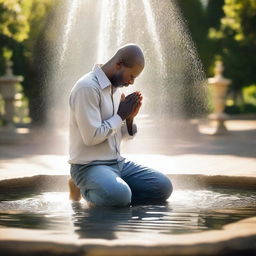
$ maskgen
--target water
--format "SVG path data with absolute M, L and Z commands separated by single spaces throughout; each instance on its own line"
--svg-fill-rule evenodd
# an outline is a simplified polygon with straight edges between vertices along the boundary
M 53 233 L 60 232 L 66 234 L 71 234 L 79 239 L 86 238 L 101 238 L 109 240 L 127 238 L 136 236 L 145 237 L 152 237 L 156 238 L 172 234 L 193 233 L 208 230 L 221 229 L 223 225 L 256 215 L 256 192 L 250 192 L 233 190 L 175 190 L 166 205 L 135 206 L 128 208 L 88 208 L 86 202 L 76 203 L 71 203 L 68 199 L 68 193 L 54 192 L 30 195 L 4 195 L 0 203 L 0 226 L 21 228 L 49 230 Z
M 70 30 L 71 30 L 74 23 L 74 19 L 76 18 L 79 4 L 79 0 L 74 1 L 70 0 L 69 0 L 68 5 L 69 13 L 68 11 L 67 17 L 67 21 L 64 27 L 62 44 L 62 48 L 60 52 L 61 53 L 60 58 L 60 64 L 59 62 L 60 68 L 64 60 L 64 59 L 68 44 L 69 44 L 70 36 L 69 38 Z
M 56 38 L 54 55 L 51 55 L 52 64 L 49 72 L 50 82 L 48 86 L 49 90 L 48 105 L 50 109 L 49 114 L 50 124 L 57 127 L 67 127 L 68 117 L 67 113 L 68 105 L 68 97 L 70 90 L 79 77 L 90 71 L 95 63 L 104 63 L 113 55 L 118 48 L 127 43 L 134 43 L 139 45 L 144 52 L 146 63 L 145 69 L 134 85 L 124 90 L 126 94 L 139 89 L 144 97 L 141 112 L 153 116 L 153 112 L 164 118 L 178 118 L 186 116 L 188 112 L 201 113 L 205 112 L 206 108 L 205 102 L 206 98 L 205 76 L 200 59 L 178 6 L 175 1 L 143 0 L 139 1 L 117 0 L 96 0 L 78 1 L 64 0 L 49 26 L 54 31 L 60 31 L 60 36 Z M 61 120 L 55 116 L 62 116 Z

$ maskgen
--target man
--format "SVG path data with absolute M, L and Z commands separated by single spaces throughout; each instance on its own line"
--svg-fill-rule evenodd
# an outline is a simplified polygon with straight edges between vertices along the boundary
M 80 193 L 89 204 L 99 206 L 127 206 L 131 204 L 143 204 L 160 203 L 165 202 L 172 192 L 172 185 L 169 179 L 161 173 L 151 169 L 134 163 L 123 158 L 120 154 L 120 143 L 122 138 L 132 138 L 138 130 L 134 123 L 134 119 L 138 113 L 142 103 L 142 96 L 140 92 L 135 92 L 127 96 L 121 95 L 118 89 L 119 87 L 132 85 L 137 76 L 141 73 L 144 67 L 144 56 L 141 50 L 137 45 L 129 44 L 119 49 L 111 59 L 103 65 L 95 65 L 93 71 L 80 78 L 71 91 L 69 102 L 70 108 L 70 150 L 71 178 L 69 182 L 70 192 L 70 198 L 78 201 L 81 197 Z

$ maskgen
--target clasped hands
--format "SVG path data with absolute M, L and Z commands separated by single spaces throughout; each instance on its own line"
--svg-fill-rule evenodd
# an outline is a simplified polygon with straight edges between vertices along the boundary
M 121 99 L 117 113 L 121 118 L 123 120 L 131 120 L 137 115 L 142 104 L 142 100 L 143 98 L 140 92 L 138 91 L 135 92 L 125 97 L 125 95 L 123 94 L 121 95 Z

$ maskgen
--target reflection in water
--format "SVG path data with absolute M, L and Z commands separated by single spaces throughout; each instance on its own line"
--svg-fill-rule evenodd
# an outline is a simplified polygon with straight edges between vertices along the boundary
M 79 234 L 79 238 L 94 238 L 113 239 L 117 239 L 115 232 L 120 226 L 131 219 L 131 208 L 125 208 L 119 209 L 103 208 L 100 209 L 96 208 L 83 208 L 80 203 L 72 203 L 72 207 L 74 211 L 73 220 L 75 228 L 75 232 Z
M 116 233 L 123 233 L 146 232 L 154 230 L 158 230 L 160 231 L 164 228 L 163 221 L 166 212 L 170 211 L 168 206 L 139 206 L 123 208 L 119 208 L 91 207 L 92 208 L 82 207 L 82 203 L 73 203 L 72 206 L 74 212 L 73 216 L 73 220 L 75 228 L 75 232 L 79 234 L 79 238 L 93 238 L 114 239 L 118 238 Z
M 43 229 L 55 233 L 59 231 L 62 233 L 71 234 L 80 239 L 90 238 L 107 239 L 111 240 L 142 236 L 145 240 L 148 237 L 155 238 L 172 234 L 199 232 L 203 230 L 221 229 L 223 225 L 248 217 L 255 216 L 256 208 L 256 192 L 237 191 L 227 190 L 175 190 L 167 204 L 163 205 L 134 206 L 125 208 L 88 208 L 87 204 L 83 201 L 79 203 L 71 203 L 68 199 L 68 193 L 45 193 L 38 195 L 29 195 L 25 199 L 23 195 L 9 195 L 9 198 L 3 197 L 0 198 L 0 226 L 35 229 Z

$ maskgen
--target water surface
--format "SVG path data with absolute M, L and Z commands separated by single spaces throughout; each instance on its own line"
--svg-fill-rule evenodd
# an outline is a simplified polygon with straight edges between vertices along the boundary
M 128 208 L 89 208 L 85 202 L 76 203 L 72 203 L 68 199 L 68 193 L 58 192 L 52 192 L 37 194 L 21 194 L 1 195 L 0 200 L 0 226 L 21 228 L 49 230 L 53 232 L 71 233 L 79 238 L 93 238 L 114 239 L 138 236 L 147 237 L 154 237 L 172 234 L 190 233 L 199 232 L 205 230 L 221 229 L 223 225 L 256 215 L 256 192 L 249 191 L 223 190 L 176 190 L 169 199 L 166 205 L 133 206 Z

